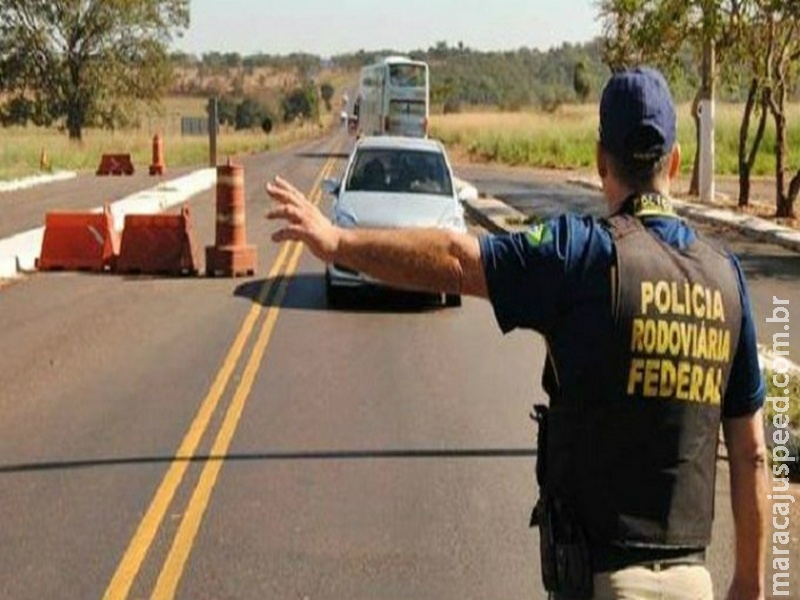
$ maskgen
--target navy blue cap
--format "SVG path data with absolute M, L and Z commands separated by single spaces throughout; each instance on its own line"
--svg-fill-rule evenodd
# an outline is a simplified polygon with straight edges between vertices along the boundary
M 674 103 L 667 82 L 660 72 L 651 68 L 639 67 L 634 69 L 623 71 L 613 75 L 604 89 L 600 106 L 600 143 L 611 154 L 621 159 L 648 163 L 656 161 L 671 151 L 676 141 L 676 113 Z

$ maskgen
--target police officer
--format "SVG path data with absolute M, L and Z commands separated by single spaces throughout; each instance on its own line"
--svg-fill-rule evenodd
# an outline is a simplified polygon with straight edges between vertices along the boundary
M 556 547 L 543 548 L 548 587 L 557 598 L 616 598 L 713 599 L 712 582 L 704 561 L 712 526 L 718 429 L 722 421 L 730 462 L 730 480 L 735 529 L 734 576 L 727 595 L 730 600 L 763 598 L 766 482 L 762 413 L 764 387 L 758 364 L 755 329 L 743 276 L 735 258 L 700 236 L 674 212 L 668 192 L 680 164 L 674 104 L 663 76 L 653 69 L 638 68 L 613 75 L 601 99 L 597 165 L 609 214 L 604 220 L 567 214 L 522 233 L 476 237 L 439 230 L 344 230 L 334 227 L 295 187 L 279 177 L 266 186 L 277 205 L 267 217 L 285 222 L 273 241 L 302 240 L 319 259 L 344 265 L 405 288 L 489 298 L 502 332 L 524 327 L 542 333 L 550 349 L 542 383 L 550 398 L 547 440 L 539 459 L 548 500 L 547 527 L 539 533 Z

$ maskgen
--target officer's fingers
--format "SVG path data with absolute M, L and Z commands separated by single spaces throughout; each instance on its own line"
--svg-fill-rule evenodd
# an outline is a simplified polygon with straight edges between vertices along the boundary
M 307 202 L 306 197 L 295 188 L 287 186 L 279 181 L 275 180 L 267 183 L 267 193 L 272 199 L 284 204 L 302 204 Z
M 271 188 L 282 193 L 292 201 L 298 204 L 303 204 L 308 202 L 304 194 L 301 192 L 290 183 L 282 178 L 276 176 L 271 184 Z
M 297 205 L 301 203 L 301 198 L 299 198 L 297 194 L 274 183 L 274 182 L 267 183 L 266 190 L 267 194 L 274 200 L 282 204 L 292 204 Z
M 279 176 L 276 176 L 275 179 L 276 184 L 281 186 L 288 190 L 294 193 L 304 197 L 303 193 L 287 180 Z
M 301 227 L 294 225 L 285 227 L 275 232 L 272 236 L 272 242 L 279 243 L 291 241 L 303 241 L 305 237 L 305 232 Z
M 296 206 L 289 204 L 284 204 L 268 212 L 266 216 L 267 220 L 284 220 L 294 224 L 298 224 L 302 222 L 303 218 L 303 213 Z

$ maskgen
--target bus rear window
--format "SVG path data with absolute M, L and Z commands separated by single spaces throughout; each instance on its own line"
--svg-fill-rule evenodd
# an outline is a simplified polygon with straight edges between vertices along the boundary
M 394 87 L 424 87 L 426 84 L 426 68 L 424 65 L 402 64 L 390 65 L 390 84 Z
M 426 117 L 426 107 L 424 102 L 418 101 L 404 101 L 392 100 L 390 103 L 390 111 L 389 113 L 391 117 L 406 117 L 410 116 L 423 118 Z

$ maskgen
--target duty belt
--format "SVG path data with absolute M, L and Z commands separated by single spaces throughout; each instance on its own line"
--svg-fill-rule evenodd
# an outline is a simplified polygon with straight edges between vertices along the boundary
M 637 566 L 659 571 L 670 567 L 682 565 L 701 565 L 705 563 L 706 554 L 704 549 L 680 548 L 647 548 L 593 547 L 591 551 L 593 572 L 600 572 L 616 571 L 625 568 Z

